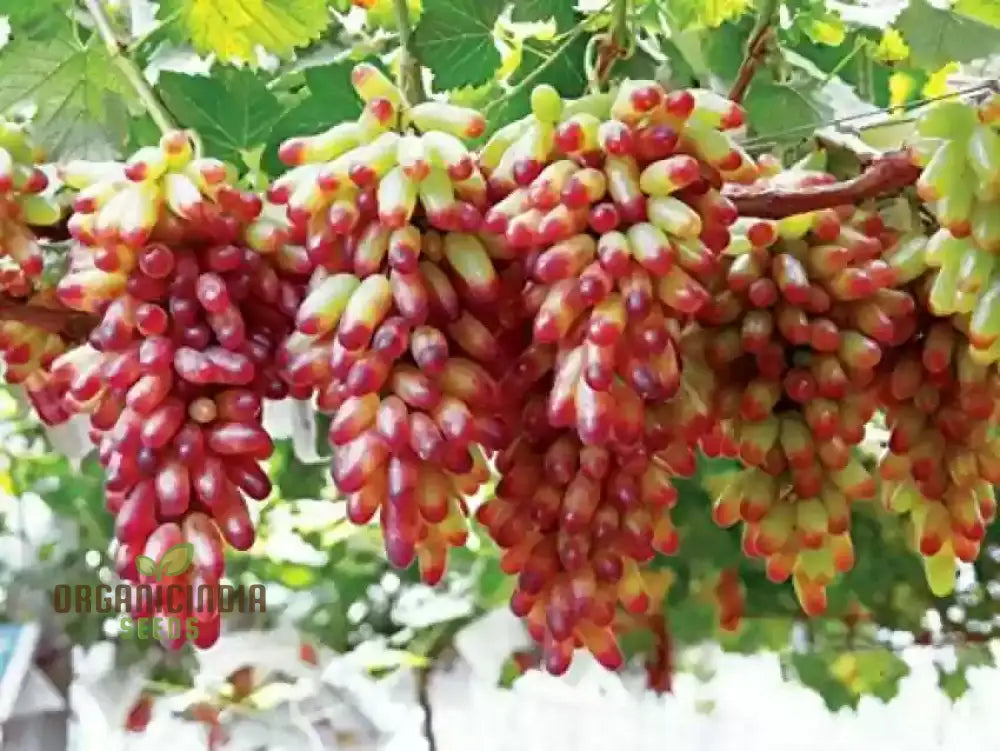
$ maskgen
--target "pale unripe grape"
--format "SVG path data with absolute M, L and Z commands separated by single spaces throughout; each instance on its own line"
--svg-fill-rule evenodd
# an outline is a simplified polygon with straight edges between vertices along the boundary
M 533 89 L 530 100 L 532 114 L 538 119 L 545 122 L 556 123 L 560 118 L 563 108 L 563 100 L 555 88 L 547 84 L 542 84 Z

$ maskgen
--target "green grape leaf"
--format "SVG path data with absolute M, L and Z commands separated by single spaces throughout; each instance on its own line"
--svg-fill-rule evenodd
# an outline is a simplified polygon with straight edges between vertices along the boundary
M 82 46 L 68 29 L 57 37 L 43 42 L 25 38 L 14 39 L 0 51 L 0 111 L 33 111 L 34 135 L 50 159 L 83 158 L 100 160 L 118 157 L 125 139 L 128 117 L 128 103 L 124 96 L 132 96 L 132 90 L 123 79 L 103 45 L 93 39 Z
M 422 16 L 413 36 L 417 56 L 433 71 L 435 88 L 448 90 L 470 85 L 479 85 L 491 78 L 500 65 L 501 57 L 494 44 L 493 27 L 505 4 L 502 0 L 425 0 Z
M 744 51 L 750 27 L 743 25 L 726 24 L 708 34 L 685 34 L 677 41 L 682 50 L 686 52 L 689 46 L 699 46 L 704 65 L 712 74 L 728 81 L 734 80 L 744 57 Z
M 1000 5 L 994 0 L 958 0 L 954 5 L 952 9 L 953 11 L 990 25 L 1000 27 Z
M 844 707 L 856 707 L 858 698 L 833 674 L 828 658 L 823 655 L 809 652 L 792 654 L 789 659 L 792 668 L 800 683 L 818 693 L 830 711 L 835 712 Z
M 65 0 L 36 0 L 29 2 L 22 0 L 0 0 L 0 16 L 5 16 L 10 24 L 12 36 L 19 38 L 43 39 L 50 38 L 71 26 L 71 16 L 66 12 Z
M 326 0 L 214 0 L 208 3 L 201 0 L 160 0 L 158 17 L 170 23 L 173 38 L 190 42 L 199 53 L 213 53 L 223 62 L 255 62 L 257 46 L 279 57 L 289 57 L 296 48 L 307 46 L 321 36 L 331 22 Z
M 273 125 L 282 116 L 282 109 L 275 95 L 267 89 L 264 80 L 249 70 L 219 69 L 210 77 L 169 72 L 161 73 L 157 87 L 171 113 L 186 126 L 198 131 L 209 155 L 238 164 L 241 152 L 267 142 Z
M 935 70 L 952 61 L 962 63 L 994 55 L 1000 46 L 1000 29 L 953 10 L 942 10 L 934 7 L 925 0 L 911 0 L 910 5 L 897 17 L 896 26 L 910 48 L 913 63 L 929 70 Z
M 319 133 L 338 123 L 357 117 L 361 113 L 362 105 L 350 82 L 350 75 L 354 62 L 336 62 L 331 64 L 307 68 L 303 73 L 307 91 L 306 96 L 284 113 L 274 124 L 269 134 L 263 164 L 265 170 L 272 175 L 278 174 L 287 168 L 277 157 L 277 149 L 285 139 L 297 135 Z
M 896 654 L 888 649 L 868 649 L 861 651 L 838 653 L 831 666 L 831 671 L 855 697 L 870 695 L 888 702 L 898 693 L 899 683 L 910 671 L 908 665 Z
M 521 23 L 542 22 L 552 19 L 556 22 L 557 28 L 562 29 L 573 22 L 575 16 L 574 3 L 570 0 L 521 0 L 514 4 L 511 16 L 512 21 Z
M 795 75 L 787 82 L 778 82 L 761 76 L 753 82 L 744 100 L 750 122 L 757 137 L 765 138 L 781 133 L 789 133 L 790 140 L 801 140 L 811 136 L 810 130 L 838 118 L 874 115 L 879 111 L 874 105 L 861 99 L 852 87 L 835 77 L 830 77 L 808 59 L 787 49 L 784 53 L 787 62 L 795 67 Z
M 672 638 L 680 645 L 695 645 L 714 639 L 716 635 L 718 617 L 716 608 L 712 603 L 690 596 L 677 603 L 672 603 L 669 596 L 665 598 L 664 611 Z
M 193 560 L 194 548 L 191 543 L 180 543 L 167 549 L 161 557 L 158 564 L 157 579 L 167 576 L 179 576 L 188 570 Z
M 970 684 L 967 677 L 967 672 L 965 668 L 959 668 L 954 671 L 946 671 L 941 666 L 937 666 L 938 680 L 937 684 L 940 690 L 953 702 L 961 699 L 970 688 Z
M 136 556 L 135 562 L 136 568 L 140 574 L 147 576 L 156 577 L 157 565 L 154 560 L 142 554 Z
M 269 463 L 269 473 L 281 497 L 288 500 L 311 499 L 320 499 L 328 485 L 329 470 L 326 463 L 312 465 L 301 462 L 295 455 L 290 439 L 276 440 L 274 452 Z

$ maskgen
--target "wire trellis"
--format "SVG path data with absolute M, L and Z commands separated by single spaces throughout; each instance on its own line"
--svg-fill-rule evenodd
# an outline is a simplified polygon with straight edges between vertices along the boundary
M 961 88 L 935 97 L 928 97 L 911 101 L 892 107 L 875 107 L 870 111 L 843 116 L 821 123 L 798 126 L 761 137 L 747 139 L 741 144 L 746 150 L 756 151 L 772 145 L 810 135 L 818 129 L 846 124 L 851 122 L 869 120 L 884 114 L 885 118 L 877 125 L 905 123 L 913 120 L 900 118 L 894 113 L 907 112 L 938 101 L 961 98 L 984 92 L 1000 92 L 1000 87 L 996 79 Z

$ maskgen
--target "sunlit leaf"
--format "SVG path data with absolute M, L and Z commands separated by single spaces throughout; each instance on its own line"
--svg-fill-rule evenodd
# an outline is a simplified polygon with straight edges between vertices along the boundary
M 892 75 L 889 80 L 890 96 L 890 106 L 895 107 L 900 106 L 909 100 L 912 96 L 916 88 L 916 82 L 912 76 L 907 73 L 901 72 L 897 72 Z
M 177 27 L 199 53 L 213 53 L 224 62 L 255 62 L 258 47 L 280 57 L 287 57 L 297 48 L 305 46 L 319 38 L 331 21 L 326 0 L 161 0 L 159 14 L 160 19 L 171 19 L 171 24 Z
M 957 0 L 953 7 L 954 11 L 991 25 L 1000 27 L 1000 5 L 994 0 Z
M 710 28 L 715 28 L 742 15 L 753 7 L 753 0 L 670 0 L 666 2 L 659 0 L 671 19 L 672 24 L 678 30 L 683 30 L 693 26 L 700 26 Z
M 951 91 L 952 87 L 948 85 L 948 78 L 958 72 L 961 69 L 958 63 L 953 61 L 946 64 L 931 74 L 925 83 L 921 91 L 922 96 L 926 98 L 937 98 Z
M 910 52 L 909 48 L 899 31 L 891 27 L 884 30 L 883 35 L 873 53 L 874 59 L 883 62 L 898 62 L 904 60 L 909 56 Z
M 846 30 L 845 26 L 839 19 L 834 16 L 827 16 L 829 17 L 813 19 L 809 24 L 807 30 L 811 39 L 819 43 L 830 46 L 838 46 L 843 43 L 846 37 Z

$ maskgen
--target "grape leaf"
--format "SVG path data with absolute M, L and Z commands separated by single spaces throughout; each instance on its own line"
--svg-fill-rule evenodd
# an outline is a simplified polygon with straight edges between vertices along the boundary
M 170 21 L 174 37 L 190 42 L 199 53 L 213 53 L 223 62 L 255 61 L 257 46 L 280 57 L 289 57 L 296 48 L 306 46 L 320 37 L 330 23 L 326 0 L 215 0 L 208 2 L 201 0 L 160 0 L 159 18 Z
M 140 574 L 151 577 L 156 575 L 157 565 L 155 561 L 148 557 L 140 554 L 136 556 L 135 562 L 136 568 Z
M 12 36 L 19 38 L 25 37 L 33 39 L 49 38 L 70 27 L 71 21 L 70 15 L 66 12 L 64 0 L 36 0 L 29 2 L 22 0 L 0 0 L 0 16 L 6 16 L 10 25 Z
M 898 692 L 899 683 L 910 671 L 908 665 L 897 655 L 888 649 L 867 649 L 863 651 L 850 651 L 838 652 L 833 658 L 830 667 L 831 674 L 855 697 L 870 695 L 885 701 L 892 699 Z
M 353 63 L 337 62 L 327 65 L 307 68 L 303 73 L 308 94 L 275 122 L 268 138 L 263 165 L 268 174 L 275 175 L 286 169 L 277 157 L 277 149 L 280 143 L 291 136 L 321 132 L 337 123 L 357 117 L 363 107 L 350 82 L 350 75 Z
M 51 159 L 70 158 L 108 159 L 118 156 L 126 135 L 128 111 L 124 95 L 132 93 L 103 46 L 94 40 L 82 46 L 68 30 L 64 34 L 43 42 L 26 38 L 13 40 L 0 51 L 0 111 L 7 112 L 25 106 L 34 107 L 34 134 Z
M 799 681 L 804 685 L 816 691 L 820 696 L 830 711 L 835 712 L 840 709 L 849 706 L 854 708 L 857 704 L 857 699 L 833 673 L 827 657 L 816 653 L 802 653 L 790 655 L 790 662 Z
M 796 68 L 796 75 L 787 82 L 779 82 L 759 76 L 752 84 L 744 101 L 755 134 L 761 138 L 792 131 L 795 139 L 809 137 L 809 129 L 839 118 L 863 116 L 879 112 L 875 106 L 861 99 L 851 86 L 838 78 L 828 76 L 808 59 L 788 49 L 785 53 L 786 60 Z
M 952 61 L 961 63 L 993 55 L 1000 46 L 1000 29 L 951 10 L 942 10 L 934 7 L 925 0 L 911 0 L 910 5 L 897 17 L 896 26 L 909 46 L 913 63 L 929 70 L 935 70 Z
M 269 473 L 282 498 L 294 500 L 303 499 L 320 499 L 328 483 L 329 470 L 327 463 L 311 465 L 301 462 L 295 455 L 291 440 L 285 439 L 275 442 L 274 452 L 269 463 Z
M 705 27 L 713 29 L 720 26 L 727 21 L 736 19 L 752 7 L 754 0 L 695 0 L 660 0 L 659 4 L 667 13 L 673 27 L 679 30 L 683 30 L 694 27 Z
M 560 30 L 573 23 L 575 17 L 574 4 L 571 0 L 522 0 L 514 4 L 511 17 L 513 22 L 537 22 L 552 19 Z
M 1000 27 L 1000 5 L 994 0 L 960 0 L 952 7 L 953 11 L 994 26 Z
M 249 70 L 217 69 L 211 77 L 167 72 L 160 74 L 158 89 L 168 108 L 184 125 L 197 130 L 202 138 L 208 154 L 224 160 L 239 162 L 240 151 L 250 149 L 266 142 L 274 124 L 282 115 L 282 109 L 275 95 L 268 90 L 263 80 Z
M 961 667 L 953 671 L 948 671 L 937 665 L 938 681 L 938 687 L 946 696 L 954 702 L 963 697 L 970 687 L 966 669 Z
M 488 80 L 500 66 L 501 58 L 494 44 L 493 27 L 505 4 L 502 0 L 425 0 L 423 13 L 413 35 L 417 55 L 433 71 L 435 86 L 441 90 L 481 84 Z
M 192 543 L 179 543 L 166 550 L 159 560 L 157 576 L 158 579 L 167 576 L 175 577 L 184 573 L 190 566 L 193 559 L 194 549 Z

